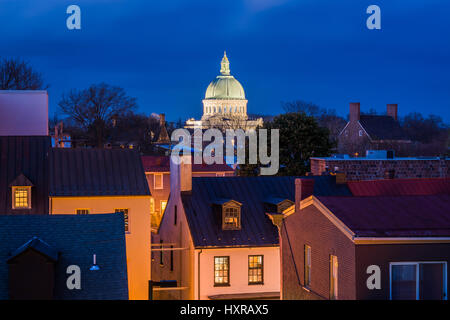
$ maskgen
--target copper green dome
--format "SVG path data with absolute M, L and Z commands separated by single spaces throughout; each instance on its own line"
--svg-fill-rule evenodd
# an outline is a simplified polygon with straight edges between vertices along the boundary
M 229 61 L 225 53 L 223 58 L 221 62 L 221 74 L 214 79 L 209 85 L 206 91 L 205 99 L 230 99 L 245 100 L 245 93 L 243 88 L 241 84 L 230 74 Z

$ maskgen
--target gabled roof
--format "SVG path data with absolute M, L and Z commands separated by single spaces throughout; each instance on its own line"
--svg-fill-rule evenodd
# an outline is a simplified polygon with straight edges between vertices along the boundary
M 51 147 L 51 138 L 47 136 L 0 136 L 0 214 L 6 214 L 19 213 L 23 210 L 13 210 L 11 200 L 11 185 L 16 182 L 25 183 L 27 178 L 34 187 L 32 188 L 31 209 L 26 210 L 26 214 L 48 214 L 48 208 L 49 202 L 48 198 L 49 186 L 48 153 Z
M 170 172 L 170 156 L 142 156 L 142 161 L 144 168 L 145 172 Z M 229 166 L 225 163 L 221 164 L 213 164 L 209 165 L 205 163 L 198 164 L 192 163 L 192 173 L 205 172 L 233 172 L 234 170 Z
M 416 179 L 396 179 L 378 180 L 356 181 L 347 181 L 348 185 L 351 191 L 354 196 L 386 196 L 409 195 L 427 195 L 450 194 L 450 178 L 418 178 Z
M 359 121 L 363 128 L 369 135 L 371 139 L 376 141 L 381 140 L 409 140 L 400 125 L 399 122 L 390 116 L 384 115 L 361 115 Z
M 58 260 L 55 266 L 55 299 L 128 299 L 128 289 L 124 222 L 123 214 L 67 215 L 0 215 L 0 237 L 7 240 L 0 241 L 0 300 L 8 299 L 9 295 L 8 288 L 8 264 L 5 262 L 27 248 L 32 247 L 55 259 L 55 252 L 59 252 Z M 66 285 L 67 277 L 66 269 L 70 265 L 78 265 L 81 270 L 81 290 L 68 290 Z M 95 271 L 89 270 L 93 263 L 93 253 L 97 258 L 97 264 L 101 270 Z
M 13 186 L 33 186 L 33 183 L 22 173 L 14 179 L 9 185 L 10 187 Z
M 137 151 L 128 149 L 100 149 L 78 148 L 71 149 L 61 148 L 51 149 L 50 156 L 50 196 L 108 196 L 121 195 L 125 196 L 134 195 L 150 195 L 150 193 L 140 157 Z
M 352 231 L 354 232 L 356 237 L 450 237 L 450 195 L 432 195 L 430 196 L 400 196 L 370 197 L 317 197 L 320 202 L 336 217 Z
M 266 214 L 265 201 L 272 197 L 295 201 L 295 177 L 269 176 L 261 176 L 257 177 L 192 177 L 192 192 L 181 194 L 184 209 L 195 247 L 217 247 L 274 246 L 278 246 L 278 231 Z M 214 213 L 213 205 L 216 200 L 221 199 L 232 199 L 241 203 L 241 230 L 222 230 L 222 225 Z M 305 179 L 314 179 L 314 194 L 318 195 L 351 196 L 350 192 L 346 185 L 336 185 L 334 176 L 315 176 L 313 177 L 305 177 Z
M 32 249 L 44 255 L 50 259 L 56 262 L 58 259 L 58 252 L 51 246 L 44 241 L 39 238 L 35 236 L 32 237 L 32 238 L 13 252 L 7 261 L 10 262 L 23 253 L 29 249 Z

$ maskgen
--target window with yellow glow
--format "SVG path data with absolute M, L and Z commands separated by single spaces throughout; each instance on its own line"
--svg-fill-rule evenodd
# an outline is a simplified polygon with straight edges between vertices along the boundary
M 12 192 L 13 190 L 13 209 L 27 209 L 31 208 L 31 188 L 29 187 L 13 187 Z
M 163 214 L 165 210 L 167 203 L 167 201 L 161 201 L 161 214 Z
M 334 300 L 338 299 L 338 260 L 337 256 L 331 255 L 330 258 L 330 300 Z
M 263 284 L 263 256 L 261 255 L 250 255 L 248 258 L 248 283 L 251 284 Z
M 214 285 L 217 286 L 225 286 L 229 285 L 229 257 L 227 256 L 224 256 L 220 257 L 214 257 Z
M 226 230 L 239 230 L 240 228 L 240 208 L 236 207 L 229 207 L 225 206 L 223 209 L 223 229 Z
M 128 209 L 115 209 L 115 213 L 123 212 L 124 214 L 124 220 L 125 232 L 129 232 L 129 220 Z

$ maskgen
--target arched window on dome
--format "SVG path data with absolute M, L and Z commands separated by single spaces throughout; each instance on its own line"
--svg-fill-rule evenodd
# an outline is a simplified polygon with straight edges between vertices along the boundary
M 224 113 L 228 112 L 227 111 L 227 106 L 224 106 Z

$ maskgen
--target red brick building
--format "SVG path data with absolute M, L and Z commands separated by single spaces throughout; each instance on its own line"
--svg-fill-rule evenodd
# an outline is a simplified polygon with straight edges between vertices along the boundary
M 338 149 L 340 153 L 359 154 L 365 154 L 366 150 L 392 149 L 399 151 L 411 142 L 406 135 L 400 125 L 398 119 L 398 104 L 387 104 L 387 115 L 373 115 L 361 114 L 360 109 L 360 103 L 350 103 L 350 113 L 348 123 L 340 133 L 338 137 Z
M 310 181 L 296 179 L 296 212 L 285 216 L 278 224 L 281 236 L 282 284 L 282 299 L 447 299 L 447 288 L 449 287 L 448 266 L 450 262 L 450 212 L 448 206 L 450 200 L 449 189 L 446 194 L 418 196 L 322 197 L 308 196 L 301 190 L 306 189 L 311 192 Z M 373 191 L 381 187 L 373 185 Z
M 151 204 L 152 220 L 152 227 L 157 228 L 164 212 L 170 193 L 170 156 L 142 156 L 142 161 L 146 175 L 147 180 L 153 199 Z M 204 164 L 193 164 L 192 169 L 192 177 L 211 177 L 234 176 L 234 169 L 224 163 L 225 164 L 214 164 L 210 165 Z

